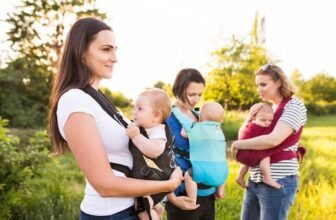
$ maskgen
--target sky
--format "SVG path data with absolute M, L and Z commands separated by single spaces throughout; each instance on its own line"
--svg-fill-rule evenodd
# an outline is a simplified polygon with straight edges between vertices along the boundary
M 332 0 L 190 0 L 97 0 L 97 6 L 107 13 L 108 18 L 107 22 L 111 25 L 116 34 L 118 49 L 117 55 L 118 61 L 115 66 L 112 79 L 104 81 L 103 85 L 120 92 L 133 99 L 143 90 L 147 87 L 151 87 L 159 80 L 172 84 L 177 73 L 183 68 L 190 67 L 198 69 L 206 76 L 211 58 L 210 53 L 222 47 L 226 44 L 233 34 L 239 37 L 246 37 L 251 30 L 256 12 L 265 17 L 265 28 L 266 48 L 273 58 L 280 61 L 279 64 L 288 75 L 296 68 L 301 71 L 305 79 L 310 79 L 315 73 L 324 72 L 336 77 L 336 61 L 335 57 L 336 47 L 336 7 Z M 7 12 L 13 11 L 13 3 L 20 1 L 2 0 L 0 11 L 0 19 L 4 18 Z M 4 30 L 6 26 L 1 23 L 0 42 L 5 42 Z M 7 44 L 2 43 L 2 48 Z

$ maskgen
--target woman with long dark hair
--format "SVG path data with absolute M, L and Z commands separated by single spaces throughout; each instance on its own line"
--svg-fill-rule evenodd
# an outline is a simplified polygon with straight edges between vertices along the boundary
M 51 97 L 51 107 L 49 121 L 49 132 L 55 152 L 61 154 L 70 149 L 86 179 L 85 194 L 80 206 L 81 214 L 81 219 L 123 219 L 128 220 L 137 219 L 134 209 L 134 197 L 163 192 L 173 191 L 180 183 L 182 177 L 180 169 L 175 169 L 169 180 L 163 181 L 152 181 L 127 178 L 124 173 L 110 167 L 111 162 L 132 168 L 133 163 L 131 154 L 128 147 L 129 140 L 123 127 L 115 120 L 107 114 L 95 100 L 81 89 L 89 86 L 97 90 L 102 79 L 112 78 L 114 64 L 117 62 L 116 53 L 117 47 L 113 30 L 106 24 L 94 18 L 84 18 L 77 21 L 72 27 L 67 37 L 58 73 L 54 82 Z

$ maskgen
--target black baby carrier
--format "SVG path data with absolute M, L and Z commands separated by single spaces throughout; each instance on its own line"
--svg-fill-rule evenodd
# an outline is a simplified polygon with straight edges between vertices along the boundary
M 165 129 L 167 140 L 164 151 L 159 157 L 155 158 L 150 158 L 145 156 L 134 144 L 130 139 L 129 147 L 133 157 L 133 166 L 132 170 L 128 167 L 122 164 L 110 163 L 111 167 L 112 168 L 119 171 L 124 173 L 127 177 L 133 177 L 138 179 L 157 180 L 168 180 L 175 167 L 174 160 L 174 155 L 172 149 L 173 143 L 173 139 L 169 127 L 165 124 Z M 128 124 L 123 118 L 123 117 L 113 104 L 101 91 L 93 89 L 91 86 L 85 86 L 87 87 L 80 89 L 92 97 L 103 109 L 107 113 L 115 120 L 120 124 L 127 128 Z M 138 212 L 146 211 L 151 219 L 150 213 L 150 209 L 149 205 L 148 200 L 141 197 L 137 197 L 135 204 L 135 211 Z M 163 192 L 151 196 L 155 204 L 159 203 L 164 198 L 167 193 Z M 148 138 L 145 128 L 140 127 L 141 134 Z

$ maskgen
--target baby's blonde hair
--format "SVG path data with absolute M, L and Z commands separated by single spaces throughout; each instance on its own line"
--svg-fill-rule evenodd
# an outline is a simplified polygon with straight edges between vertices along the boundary
M 161 114 L 161 123 L 164 123 L 171 113 L 171 108 L 172 110 L 170 99 L 166 92 L 161 89 L 155 88 L 151 88 L 153 89 L 148 89 L 140 93 L 139 97 L 148 97 L 152 108 L 154 111 L 162 113 Z
M 200 113 L 200 120 L 203 121 L 210 121 L 223 122 L 224 110 L 222 106 L 219 103 L 215 102 L 206 102 L 202 107 Z

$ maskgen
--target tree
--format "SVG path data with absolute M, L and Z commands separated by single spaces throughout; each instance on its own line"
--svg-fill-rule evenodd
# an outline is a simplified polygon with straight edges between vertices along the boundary
M 37 127 L 42 126 L 45 122 L 48 106 L 50 84 L 52 75 L 45 71 L 44 67 L 35 66 L 33 69 L 26 60 L 22 58 L 18 58 L 12 62 L 4 69 L 0 71 L 0 115 L 9 120 L 11 126 L 20 127 Z
M 154 88 L 158 88 L 163 90 L 167 93 L 169 97 L 173 97 L 172 91 L 172 87 L 171 84 L 168 83 L 168 84 L 162 81 L 157 81 L 153 86 Z
M 247 40 L 239 39 L 234 36 L 232 38 L 225 46 L 218 50 L 213 52 L 212 55 L 214 59 L 215 67 L 208 73 L 207 80 L 207 86 L 204 93 L 204 99 L 209 100 L 213 100 L 223 104 L 226 108 L 233 109 L 244 109 L 249 108 L 250 105 L 258 100 L 255 86 L 254 73 L 258 68 L 271 60 L 267 54 L 264 44 L 264 18 L 262 18 L 260 23 L 259 23 L 258 13 L 257 13 L 251 33 Z
M 88 16 L 98 17 L 103 19 L 106 18 L 106 14 L 100 12 L 95 6 L 95 0 L 83 0 L 79 1 L 67 0 L 23 0 L 14 13 L 8 15 L 7 21 L 11 26 L 11 27 L 7 34 L 14 50 L 21 56 L 26 58 L 29 62 L 33 62 L 39 65 L 47 65 L 51 71 L 55 66 L 63 44 L 64 34 L 64 30 L 68 28 L 74 21 L 81 17 Z
M 0 70 L 0 104 L 0 115 L 10 120 L 10 126 L 28 127 L 36 127 L 44 125 L 47 114 L 49 95 L 52 80 L 55 69 L 61 50 L 63 44 L 64 32 L 77 19 L 84 16 L 92 16 L 104 19 L 106 14 L 101 13 L 95 6 L 95 1 L 89 0 L 78 1 L 62 0 L 23 0 L 17 8 L 17 10 L 8 16 L 6 20 L 10 25 L 10 29 L 7 33 L 8 39 L 17 55 L 17 59 L 11 61 L 5 69 Z
M 303 94 L 302 87 L 305 82 L 303 78 L 303 76 L 301 72 L 297 69 L 296 69 L 291 73 L 290 78 L 291 80 L 294 84 L 297 89 L 297 93 L 296 95 L 300 97 L 303 97 Z
M 122 109 L 130 107 L 131 105 L 132 100 L 126 97 L 120 92 L 113 92 L 109 89 L 105 87 L 100 88 L 100 90 L 111 100 L 112 100 L 115 106 L 120 108 Z
M 336 100 L 336 79 L 328 74 L 326 73 L 321 73 L 317 74 L 309 80 L 305 82 L 302 86 L 302 93 L 303 99 L 307 102 L 317 102 L 321 101 L 328 102 L 332 102 Z

